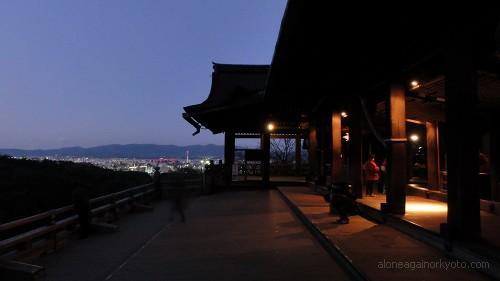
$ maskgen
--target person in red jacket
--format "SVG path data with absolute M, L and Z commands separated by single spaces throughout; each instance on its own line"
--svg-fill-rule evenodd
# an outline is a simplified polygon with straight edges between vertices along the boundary
M 372 197 L 373 195 L 373 185 L 377 182 L 379 181 L 380 177 L 379 175 L 380 169 L 376 163 L 375 160 L 375 156 L 372 154 L 370 154 L 368 159 L 365 163 L 363 169 L 364 169 L 364 173 L 366 186 L 366 195 Z

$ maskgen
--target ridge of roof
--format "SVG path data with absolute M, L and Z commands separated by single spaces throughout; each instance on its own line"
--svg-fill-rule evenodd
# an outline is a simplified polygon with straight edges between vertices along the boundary
M 214 71 L 215 70 L 221 71 L 228 70 L 232 70 L 236 71 L 241 70 L 251 70 L 264 71 L 268 71 L 271 65 L 267 64 L 227 64 L 212 62 Z

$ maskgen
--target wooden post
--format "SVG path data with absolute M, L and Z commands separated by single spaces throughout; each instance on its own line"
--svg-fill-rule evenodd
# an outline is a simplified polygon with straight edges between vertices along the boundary
M 447 164 L 448 174 L 447 178 L 448 186 L 448 210 L 447 225 L 442 229 L 447 238 L 469 240 L 478 238 L 480 234 L 480 206 L 478 186 L 479 178 L 478 174 L 479 170 L 479 142 L 478 117 L 476 108 L 477 104 L 478 83 L 474 57 L 474 35 L 467 31 L 467 26 L 459 24 L 449 31 L 445 53 L 445 85 L 447 132 Z
M 327 135 L 327 131 L 326 124 L 324 117 L 324 115 L 320 115 L 319 125 L 317 128 L 317 144 L 319 169 L 318 177 L 319 175 L 318 183 L 322 185 L 326 184 L 326 174 L 325 170 L 326 164 L 326 159 L 327 143 L 329 140 L 326 135 Z M 327 172 L 330 173 L 330 171 Z
M 357 198 L 362 198 L 363 194 L 362 189 L 363 176 L 362 161 L 362 146 L 363 148 L 362 139 L 362 125 L 361 110 L 360 101 L 353 101 L 352 104 L 351 110 L 349 114 L 350 123 L 349 140 L 349 152 L 350 162 L 349 160 L 350 168 L 350 180 L 352 187 L 354 193 L 356 194 Z
M 263 184 L 264 188 L 269 188 L 270 186 L 270 134 L 267 132 L 261 134 L 261 151 L 262 155 L 261 162 L 261 172 Z
M 301 137 L 300 133 L 297 133 L 295 139 L 295 165 L 296 175 L 300 175 L 301 171 L 301 155 L 302 151 L 301 144 Z
M 394 83 L 390 85 L 389 99 L 387 103 L 389 116 L 390 139 L 387 140 L 388 150 L 388 157 L 387 161 L 388 167 L 388 187 L 386 193 L 386 203 L 382 207 L 383 210 L 395 214 L 405 214 L 407 175 L 407 149 L 406 122 L 405 99 L 405 90 L 404 86 L 398 83 Z
M 331 117 L 332 135 L 331 134 L 332 142 L 332 171 L 331 169 L 332 182 L 337 182 L 342 180 L 342 166 L 341 151 L 341 147 L 342 143 L 341 142 L 342 138 L 341 133 L 341 116 L 340 112 L 334 112 Z
M 500 192 L 498 183 L 500 170 L 500 150 L 497 145 L 500 140 L 500 136 L 498 128 L 491 128 L 490 138 L 490 169 L 491 191 L 491 197 L 493 201 L 500 201 Z
M 440 174 L 439 151 L 439 144 L 438 129 L 437 122 L 426 122 L 426 128 L 427 150 L 427 186 L 429 189 L 438 190 L 440 186 L 439 179 Z
M 309 167 L 310 179 L 314 181 L 317 179 L 318 171 L 318 166 L 317 139 L 317 130 L 315 124 L 312 124 L 312 120 L 309 129 L 309 134 L 308 138 L 309 142 L 308 157 Z
M 224 170 L 226 186 L 230 187 L 232 180 L 232 168 L 234 161 L 235 139 L 235 137 L 234 132 L 226 131 L 225 134 L 224 156 Z

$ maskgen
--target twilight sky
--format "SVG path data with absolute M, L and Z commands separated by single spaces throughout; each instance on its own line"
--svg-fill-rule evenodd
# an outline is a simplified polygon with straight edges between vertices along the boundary
M 203 102 L 209 92 L 212 67 L 211 62 L 254 64 L 265 64 L 271 61 L 286 0 L 116 0 L 28 1 L 6 0 L 0 3 L 0 148 L 56 148 L 66 146 L 91 146 L 115 143 L 194 144 L 223 143 L 222 135 L 213 135 L 206 130 L 194 137 L 190 135 L 195 130 L 181 118 L 182 106 Z

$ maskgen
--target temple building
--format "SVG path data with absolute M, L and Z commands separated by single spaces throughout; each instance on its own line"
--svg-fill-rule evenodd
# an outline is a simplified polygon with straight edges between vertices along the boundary
M 324 186 L 341 181 L 349 182 L 360 199 L 364 196 L 363 165 L 369 154 L 374 154 L 379 165 L 386 162 L 385 198 L 380 207 L 383 212 L 400 215 L 406 212 L 406 198 L 408 194 L 447 201 L 447 218 L 441 226 L 441 235 L 455 239 L 471 239 L 481 236 L 480 208 L 499 208 L 500 132 L 499 120 L 500 98 L 500 14 L 486 11 L 464 17 L 458 13 L 445 16 L 437 11 L 410 14 L 398 8 L 368 13 L 336 11 L 328 4 L 312 5 L 302 1 L 291 0 L 286 7 L 271 66 L 214 64 L 212 86 L 208 99 L 197 105 L 187 106 L 183 117 L 199 131 L 203 126 L 214 133 L 225 133 L 225 162 L 227 183 L 230 185 L 236 138 L 259 138 L 261 142 L 261 171 L 263 186 L 268 187 L 270 175 L 270 137 L 295 138 L 295 163 L 300 166 L 302 150 L 307 151 L 307 181 L 316 186 Z

